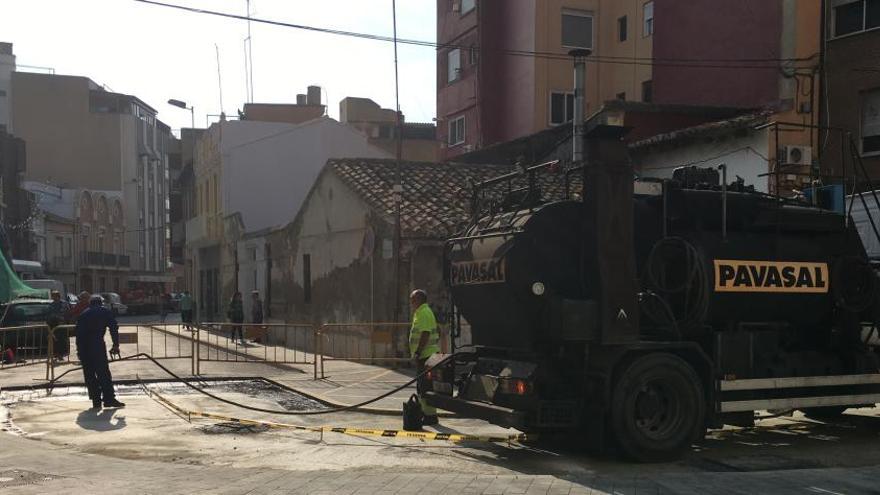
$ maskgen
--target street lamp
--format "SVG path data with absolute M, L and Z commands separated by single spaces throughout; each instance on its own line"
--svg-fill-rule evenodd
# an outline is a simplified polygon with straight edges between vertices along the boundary
M 195 163 L 195 136 L 194 106 L 189 106 L 183 101 L 175 99 L 170 99 L 166 102 L 172 106 L 191 111 L 191 161 L 193 169 L 193 173 L 194 175 Z M 194 286 L 194 280 L 190 280 L 187 280 L 186 284 L 187 288 Z M 181 129 L 180 139 L 183 139 L 183 133 Z M 182 168 L 184 165 L 182 162 L 181 164 Z M 198 316 L 198 307 L 197 309 L 197 318 Z
M 194 130 L 195 127 L 194 122 L 194 107 L 188 105 L 184 102 L 180 100 L 174 99 L 169 99 L 167 102 L 168 104 L 185 110 L 189 110 L 191 113 L 191 126 Z

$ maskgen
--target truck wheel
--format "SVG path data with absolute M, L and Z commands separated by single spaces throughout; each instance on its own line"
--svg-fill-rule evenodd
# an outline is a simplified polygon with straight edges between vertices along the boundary
M 832 420 L 841 416 L 848 408 L 848 406 L 826 406 L 824 407 L 810 407 L 801 409 L 801 412 L 806 416 L 813 419 L 824 420 Z
M 627 456 L 642 462 L 657 462 L 677 457 L 705 432 L 705 402 L 701 380 L 692 367 L 679 357 L 664 353 L 653 353 L 638 358 L 625 365 L 614 386 L 611 408 L 611 427 L 619 445 Z

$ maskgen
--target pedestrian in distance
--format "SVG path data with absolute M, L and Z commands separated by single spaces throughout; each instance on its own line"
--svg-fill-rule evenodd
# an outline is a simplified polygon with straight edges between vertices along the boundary
M 101 297 L 96 295 L 90 299 L 89 307 L 79 315 L 76 321 L 76 338 L 77 352 L 82 368 L 89 395 L 93 409 L 106 408 L 120 408 L 126 405 L 116 399 L 109 367 L 107 351 L 104 338 L 107 330 L 109 329 L 112 341 L 111 354 L 119 354 L 119 343 L 118 324 L 112 312 L 103 307 Z
M 166 293 L 162 293 L 160 297 L 160 315 L 161 321 L 163 324 L 166 320 L 170 309 L 170 295 Z
M 255 343 L 262 343 L 262 325 L 264 316 L 263 315 L 263 303 L 260 297 L 259 291 L 254 290 L 252 293 L 251 319 L 253 324 L 254 340 Z
M 78 294 L 78 299 L 76 304 L 71 308 L 69 310 L 66 316 L 66 320 L 70 322 L 76 322 L 81 313 L 85 311 L 89 306 L 91 298 L 91 294 L 87 291 L 83 291 Z
M 439 341 L 439 331 L 435 316 L 428 303 L 428 296 L 424 290 L 416 289 L 410 295 L 410 304 L 413 311 L 412 324 L 409 337 L 409 344 L 411 356 L 416 365 L 417 376 L 421 376 L 426 371 L 426 361 L 434 354 L 440 352 Z M 422 378 L 417 381 L 417 391 L 424 418 L 423 425 L 438 425 L 438 418 L 436 409 L 425 402 L 423 395 L 426 390 L 426 381 Z
M 186 329 L 191 330 L 192 328 L 193 317 L 194 301 L 188 290 L 185 290 L 181 296 L 179 303 L 181 315 L 181 319 Z
M 70 309 L 68 304 L 62 300 L 60 292 L 56 290 L 51 290 L 51 296 L 52 302 L 50 303 L 46 321 L 49 331 L 50 338 L 53 340 L 53 357 L 60 360 L 65 356 L 69 354 L 70 347 L 69 334 L 64 330 L 56 330 L 57 327 L 65 322 L 65 318 Z
M 244 314 L 242 296 L 241 292 L 236 291 L 230 301 L 227 311 L 227 318 L 233 324 L 231 327 L 231 340 L 235 342 L 236 334 L 238 334 L 241 345 L 245 345 L 242 325 L 244 321 Z

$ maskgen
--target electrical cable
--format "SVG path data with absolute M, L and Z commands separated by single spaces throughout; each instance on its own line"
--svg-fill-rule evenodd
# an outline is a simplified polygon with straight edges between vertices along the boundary
M 591 57 L 586 62 L 612 64 L 701 68 L 762 69 L 779 70 L 778 65 L 770 65 L 785 62 L 814 62 L 816 55 L 810 57 L 788 58 L 753 58 L 731 59 L 695 59 L 598 56 Z M 383 42 L 394 42 L 394 37 L 305 25 L 239 15 L 149 0 L 133 0 L 140 3 L 180 10 L 198 14 L 208 15 L 295 29 Z M 497 52 L 517 56 L 527 56 L 536 58 L 553 59 L 569 61 L 571 58 L 568 54 L 536 51 L 504 49 L 492 49 Z M 397 42 L 403 44 L 441 49 L 453 48 L 482 50 L 482 48 L 449 43 L 440 43 L 421 40 L 397 38 Z M 736 65 L 734 64 L 761 64 L 762 62 L 769 65 Z
M 141 358 L 145 358 L 149 360 L 163 371 L 193 390 L 220 402 L 247 410 L 271 414 L 290 415 L 320 415 L 355 410 L 390 396 L 408 387 L 417 381 L 431 370 L 426 370 L 409 381 L 379 396 L 356 404 L 345 406 L 319 410 L 295 411 L 269 409 L 251 406 L 217 396 L 194 385 L 188 380 L 174 373 L 151 356 L 145 353 L 141 353 L 110 361 L 111 365 L 113 363 Z M 69 373 L 83 368 L 76 367 L 68 370 L 48 382 L 47 389 L 51 390 L 56 382 Z M 457 356 L 452 354 L 431 367 L 438 367 Z

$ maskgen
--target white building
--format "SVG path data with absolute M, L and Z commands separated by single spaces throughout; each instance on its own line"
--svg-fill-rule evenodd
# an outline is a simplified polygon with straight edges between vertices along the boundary
M 725 120 L 704 124 L 654 136 L 631 144 L 630 149 L 636 174 L 642 177 L 671 178 L 674 170 L 680 167 L 694 166 L 706 168 L 716 168 L 720 165 L 726 165 L 729 183 L 741 177 L 746 185 L 753 185 L 758 192 L 770 192 L 770 179 L 768 175 L 770 168 L 769 157 L 773 155 L 771 142 L 772 132 L 768 129 L 755 129 L 767 121 L 767 114 L 749 114 Z
M 186 223 L 188 273 L 203 321 L 222 316 L 228 298 L 241 284 L 238 273 L 237 241 L 242 234 L 282 225 L 293 219 L 323 166 L 330 158 L 390 158 L 389 153 L 369 144 L 368 138 L 358 131 L 325 116 L 297 124 L 251 120 L 223 121 L 213 124 L 198 141 L 194 168 L 195 216 Z M 229 221 L 234 214 L 237 220 Z

